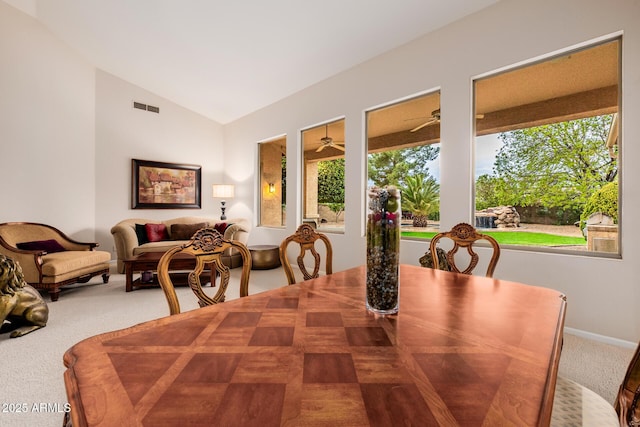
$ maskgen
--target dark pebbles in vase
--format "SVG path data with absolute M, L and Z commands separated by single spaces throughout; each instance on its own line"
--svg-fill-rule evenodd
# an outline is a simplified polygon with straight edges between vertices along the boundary
M 399 306 L 399 256 L 401 213 L 401 205 L 400 190 L 393 186 L 381 187 L 371 187 L 368 192 L 369 200 L 367 222 L 367 261 L 366 284 L 366 306 L 368 310 L 380 314 L 394 314 L 398 312 Z

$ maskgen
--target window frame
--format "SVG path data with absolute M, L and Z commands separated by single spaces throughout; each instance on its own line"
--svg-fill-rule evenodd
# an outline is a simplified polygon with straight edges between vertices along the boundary
M 342 226 L 327 227 L 323 226 L 322 219 L 320 213 L 311 216 L 307 214 L 308 203 L 307 196 L 308 192 L 307 177 L 308 172 L 305 146 L 307 142 L 311 144 L 312 140 L 306 141 L 307 136 L 316 133 L 323 137 L 327 136 L 340 143 L 344 148 L 343 154 L 338 156 L 330 156 L 332 161 L 337 158 L 346 158 L 346 153 L 348 149 L 346 138 L 346 127 L 347 125 L 345 116 L 339 116 L 301 129 L 299 134 L 300 136 L 300 188 L 298 193 L 300 196 L 300 211 L 299 224 L 308 223 L 315 227 L 319 232 L 334 234 L 345 234 L 346 230 L 346 223 L 347 197 L 345 192 L 344 208 L 340 214 L 342 218 Z M 317 195 L 318 180 L 316 178 L 316 199 L 315 203 L 319 212 L 320 206 Z M 342 129 L 341 133 L 328 128 L 332 125 Z M 313 162 L 317 164 L 322 160 L 314 160 Z M 346 164 L 345 166 L 345 175 L 346 173 Z
M 442 90 L 439 86 L 423 91 L 382 104 L 374 106 L 364 110 L 364 156 L 364 165 L 363 169 L 364 177 L 363 202 L 364 212 L 362 216 L 365 219 L 368 206 L 368 199 L 367 194 L 370 186 L 369 171 L 369 158 L 370 154 L 369 141 L 370 123 L 369 118 L 371 113 L 395 107 L 400 106 L 404 103 L 417 101 L 431 97 L 437 97 L 437 110 L 441 115 L 441 108 Z M 407 236 L 403 236 L 401 232 L 401 240 L 424 242 L 430 241 L 429 237 Z M 437 138 L 438 142 L 434 142 L 414 145 L 413 147 L 431 145 L 441 146 L 441 133 L 439 128 Z M 438 223 L 443 219 L 440 216 L 440 207 L 438 201 Z M 422 120 L 409 127 L 409 132 L 416 124 L 421 125 L 425 120 Z M 439 178 L 440 160 L 440 153 L 438 153 L 438 176 Z M 403 148 L 396 148 L 382 151 L 392 151 Z M 429 110 L 423 114 L 428 118 Z M 437 179 L 436 181 L 439 186 L 441 181 Z M 406 120 L 417 118 L 412 116 Z M 432 113 L 436 110 L 435 108 L 430 112 Z M 363 224 L 363 236 L 365 231 Z M 440 123 L 442 120 L 442 116 L 440 116 Z M 430 228 L 428 231 L 433 232 Z
M 507 245 L 501 244 L 505 248 L 522 251 L 605 258 L 621 259 L 623 252 L 622 244 L 623 222 L 622 214 L 623 184 L 622 172 L 623 166 L 623 147 L 621 135 L 623 116 L 622 102 L 623 84 L 622 68 L 623 42 L 622 34 L 614 34 L 560 50 L 547 55 L 488 72 L 471 78 L 472 98 L 472 114 L 477 115 L 477 82 L 486 79 L 538 65 L 555 61 L 560 61 L 573 54 L 587 51 L 613 42 L 617 42 L 617 98 L 616 102 L 617 126 L 617 175 L 618 189 L 617 251 L 613 252 L 581 250 L 558 247 L 540 246 Z M 474 215 L 476 211 L 477 179 L 477 140 L 479 136 L 477 126 L 479 120 L 472 120 L 472 151 L 473 155 L 472 186 L 472 192 Z M 595 114 L 587 116 L 583 118 L 601 116 L 608 114 Z M 525 129 L 535 126 L 514 128 L 514 130 Z M 497 135 L 501 132 L 482 134 L 485 135 Z M 569 118 L 555 123 L 568 122 Z M 542 123 L 538 126 L 551 123 Z
M 257 221 L 258 227 L 281 229 L 286 228 L 286 218 L 285 214 L 287 205 L 284 196 L 286 193 L 286 177 L 281 172 L 279 181 L 275 175 L 273 180 L 265 179 L 264 171 L 263 152 L 262 148 L 269 144 L 279 144 L 282 156 L 287 157 L 287 135 L 283 134 L 274 137 L 265 139 L 257 142 L 257 165 L 256 169 L 258 172 L 256 177 L 257 209 Z M 275 197 L 280 193 L 280 225 L 268 224 L 264 222 L 265 208 L 264 203 L 265 199 L 265 195 L 272 193 L 269 184 L 273 184 Z M 274 206 L 276 203 L 272 201 Z

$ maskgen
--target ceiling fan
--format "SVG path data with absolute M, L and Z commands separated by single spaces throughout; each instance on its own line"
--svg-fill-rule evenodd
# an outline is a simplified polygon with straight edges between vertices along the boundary
M 427 119 L 427 121 L 410 130 L 410 132 L 415 132 L 425 127 L 439 122 L 440 120 L 440 109 L 435 109 L 437 110 L 432 111 L 431 115 L 432 116 Z
M 427 126 L 440 122 L 440 118 L 441 110 L 439 109 L 435 109 L 437 110 L 432 111 L 431 115 L 427 120 L 427 121 L 410 130 L 410 132 L 415 132 Z M 484 114 L 477 114 L 475 119 L 480 119 L 484 118 Z
M 332 147 L 341 151 L 345 151 L 344 144 L 344 142 L 340 141 L 335 141 L 330 137 L 328 135 L 328 125 L 326 125 L 325 128 L 325 137 L 321 138 L 321 140 L 320 140 L 322 144 L 316 150 L 316 152 L 320 152 L 326 148 L 328 147 Z

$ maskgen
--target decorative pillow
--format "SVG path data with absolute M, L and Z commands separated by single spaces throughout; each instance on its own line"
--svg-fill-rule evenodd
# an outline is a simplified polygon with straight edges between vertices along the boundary
M 189 240 L 199 229 L 207 227 L 208 223 L 204 223 L 188 224 L 175 224 L 171 225 L 171 240 Z
M 138 240 L 138 244 L 141 245 L 149 242 L 148 236 L 147 235 L 146 226 L 143 224 L 135 224 L 135 230 Z
M 66 251 L 64 247 L 54 239 L 47 240 L 43 240 L 17 243 L 17 248 L 24 250 L 32 250 L 45 251 L 48 253 L 52 253 Z
M 165 224 L 159 223 L 161 224 L 154 224 L 147 223 L 145 226 L 149 242 L 155 242 L 160 241 L 169 240 L 169 236 Z
M 242 229 L 239 224 L 229 223 L 226 227 L 223 234 L 224 237 L 230 240 L 232 239 L 236 232 L 242 230 Z
M 222 223 L 218 223 L 214 225 L 214 229 L 220 233 L 223 237 L 225 231 L 228 226 L 227 223 L 223 222 Z

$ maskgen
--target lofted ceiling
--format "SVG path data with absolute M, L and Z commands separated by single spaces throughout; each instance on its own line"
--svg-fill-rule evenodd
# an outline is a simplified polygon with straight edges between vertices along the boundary
M 497 2 L 499 0 L 398 0 L 392 1 L 348 0 L 301 1 L 297 0 L 181 0 L 2 0 L 32 16 L 98 68 L 223 124 L 239 118 L 396 47 Z
M 244 0 L 232 1 L 210 0 L 1 0 L 32 16 L 98 68 L 223 124 L 258 110 L 305 88 L 494 3 L 500 0 L 399 0 L 395 2 L 373 2 L 366 0 L 303 2 L 296 0 Z M 582 50 L 477 80 L 475 96 L 476 132 L 480 135 L 591 115 L 615 112 L 618 106 L 619 50 L 618 43 L 606 43 L 595 48 Z M 369 112 L 367 116 L 368 149 L 372 151 L 439 141 L 439 122 L 414 132 L 409 131 L 430 118 L 433 111 L 440 109 L 440 94 L 435 92 Z M 312 158 L 341 157 L 344 152 L 331 148 L 316 152 L 327 132 L 335 141 L 344 141 L 344 120 L 305 130 L 305 145 Z

